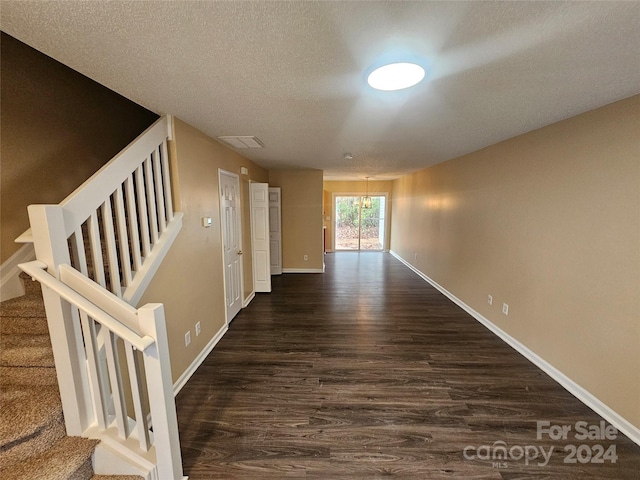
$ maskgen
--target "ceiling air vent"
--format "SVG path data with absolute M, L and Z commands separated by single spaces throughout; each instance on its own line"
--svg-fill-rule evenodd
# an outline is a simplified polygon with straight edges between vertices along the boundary
M 216 138 L 222 142 L 239 149 L 246 148 L 263 148 L 264 144 L 255 136 L 220 136 Z

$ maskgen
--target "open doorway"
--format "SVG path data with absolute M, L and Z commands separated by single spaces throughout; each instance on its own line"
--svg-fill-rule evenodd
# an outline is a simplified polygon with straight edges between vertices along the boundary
M 362 197 L 358 195 L 335 195 L 335 219 L 334 240 L 335 250 L 372 251 L 384 251 L 385 227 L 386 195 L 371 196 L 371 208 L 363 207 Z

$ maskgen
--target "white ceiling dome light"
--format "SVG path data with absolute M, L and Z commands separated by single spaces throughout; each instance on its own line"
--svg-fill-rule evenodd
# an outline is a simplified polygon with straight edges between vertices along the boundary
M 375 89 L 385 91 L 393 91 L 408 88 L 417 84 L 425 78 L 425 69 L 420 65 L 413 63 L 392 63 L 377 68 L 370 73 L 367 79 L 368 84 Z

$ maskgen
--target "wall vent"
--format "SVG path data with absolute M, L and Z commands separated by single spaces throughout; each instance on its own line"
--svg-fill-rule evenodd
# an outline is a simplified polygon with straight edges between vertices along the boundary
M 222 142 L 239 149 L 246 148 L 263 148 L 264 144 L 257 137 L 253 136 L 220 136 L 216 138 Z

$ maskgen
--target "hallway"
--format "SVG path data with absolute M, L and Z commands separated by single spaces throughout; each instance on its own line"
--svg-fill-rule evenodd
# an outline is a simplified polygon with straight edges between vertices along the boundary
M 615 438 L 595 441 L 575 439 L 575 422 L 584 421 L 589 426 L 600 425 L 601 419 L 549 377 L 389 254 L 344 252 L 326 255 L 326 274 L 290 274 L 273 277 L 273 293 L 260 295 L 232 321 L 230 329 L 176 398 L 185 475 L 192 479 L 255 479 L 274 478 L 363 479 L 381 478 L 460 479 L 560 478 L 567 479 L 633 479 L 640 470 L 640 448 L 621 434 Z M 567 440 L 554 440 L 545 434 L 537 440 L 537 421 L 548 421 L 550 426 L 571 426 Z M 499 445 L 507 446 L 507 459 L 487 458 L 487 452 L 500 454 Z M 571 444 L 579 448 L 577 463 L 565 463 L 572 459 Z

